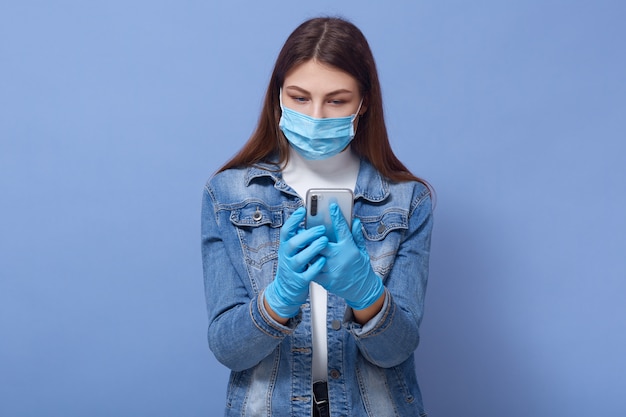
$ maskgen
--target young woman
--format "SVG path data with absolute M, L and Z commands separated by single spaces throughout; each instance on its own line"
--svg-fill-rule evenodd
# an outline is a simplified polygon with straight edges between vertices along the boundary
M 367 42 L 359 28 L 339 18 L 317 18 L 304 22 L 290 35 L 277 58 L 257 128 L 244 147 L 205 184 L 202 214 L 202 251 L 206 298 L 209 317 L 208 342 L 217 359 L 231 370 L 225 416 L 425 416 L 416 376 L 413 353 L 418 344 L 427 278 L 432 216 L 430 187 L 408 171 L 391 150 L 384 121 L 381 92 L 374 60 Z M 354 191 L 353 219 L 344 219 L 335 204 L 330 205 L 333 232 L 338 239 L 329 242 L 323 226 L 304 228 L 306 191 L 313 187 L 348 188 Z

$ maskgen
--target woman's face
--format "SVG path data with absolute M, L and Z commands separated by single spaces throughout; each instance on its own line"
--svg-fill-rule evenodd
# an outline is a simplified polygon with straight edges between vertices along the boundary
M 351 116 L 357 112 L 361 98 L 357 80 L 349 74 L 336 68 L 322 64 L 314 60 L 309 60 L 291 69 L 286 75 L 282 91 L 282 98 L 283 106 L 315 118 L 329 118 Z M 366 110 L 363 104 L 359 112 L 362 115 Z

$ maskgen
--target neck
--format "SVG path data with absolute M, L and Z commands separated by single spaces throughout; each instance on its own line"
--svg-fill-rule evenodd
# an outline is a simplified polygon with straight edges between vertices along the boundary
M 289 162 L 284 166 L 282 171 L 284 180 L 291 186 L 302 196 L 305 189 L 317 187 L 344 188 L 354 189 L 359 168 L 360 163 L 359 159 L 351 150 L 349 145 L 344 151 L 332 157 L 321 160 L 307 160 L 290 147 Z

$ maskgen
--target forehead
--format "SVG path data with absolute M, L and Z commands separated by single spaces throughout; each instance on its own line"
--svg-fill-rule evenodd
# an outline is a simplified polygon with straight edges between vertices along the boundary
M 355 78 L 346 72 L 335 67 L 323 64 L 313 60 L 309 60 L 292 68 L 286 75 L 283 88 L 287 88 L 291 86 L 296 86 L 312 93 L 320 93 L 344 89 L 352 91 L 358 91 L 358 84 Z

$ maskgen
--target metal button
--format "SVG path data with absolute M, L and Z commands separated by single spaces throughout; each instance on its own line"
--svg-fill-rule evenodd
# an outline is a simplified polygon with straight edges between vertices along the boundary
M 332 321 L 331 326 L 333 330 L 337 330 L 341 329 L 342 325 L 340 320 L 335 319 L 335 320 Z
M 336 379 L 340 378 L 341 374 L 338 370 L 334 369 L 330 371 L 330 374 L 331 378 Z
M 259 209 L 258 206 L 252 217 L 256 222 L 259 222 L 262 218 L 262 214 Z
M 377 229 L 377 233 L 379 233 L 379 234 L 384 232 L 386 227 L 384 223 L 382 222 L 381 222 Z

